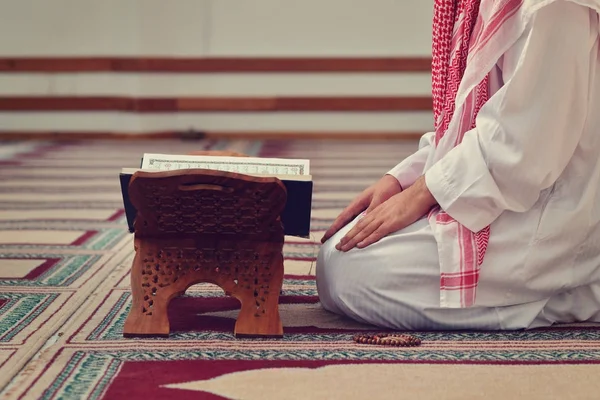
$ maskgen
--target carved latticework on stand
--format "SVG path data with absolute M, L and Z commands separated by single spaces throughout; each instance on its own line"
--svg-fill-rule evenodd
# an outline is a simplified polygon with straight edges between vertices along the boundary
M 167 310 L 170 299 L 183 294 L 192 285 L 205 282 L 218 285 L 229 295 L 237 298 L 242 304 L 235 328 L 235 336 L 263 336 L 279 337 L 283 335 L 278 305 L 283 279 L 283 254 L 284 231 L 280 219 L 286 200 L 285 186 L 276 178 L 257 178 L 233 173 L 205 170 L 185 170 L 154 173 L 138 172 L 132 177 L 129 187 L 129 197 L 136 210 L 134 247 L 136 252 L 131 272 L 132 306 L 124 328 L 124 336 L 168 336 L 170 331 Z

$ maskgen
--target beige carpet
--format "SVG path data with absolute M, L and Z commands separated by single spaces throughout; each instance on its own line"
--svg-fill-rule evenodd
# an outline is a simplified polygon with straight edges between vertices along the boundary
M 348 201 L 417 146 L 413 143 L 291 141 L 287 142 L 154 141 L 150 142 L 4 143 L 0 168 L 0 398 L 13 399 L 125 399 L 224 399 L 437 399 L 595 399 L 600 398 L 600 330 L 593 326 L 560 327 L 532 332 L 417 332 L 423 344 L 416 348 L 385 348 L 354 344 L 353 334 L 374 329 L 325 312 L 319 305 L 313 275 L 318 238 Z M 170 313 L 172 335 L 167 339 L 124 339 L 121 331 L 130 306 L 129 273 L 133 252 L 131 235 L 127 232 L 117 174 L 121 167 L 136 167 L 143 152 L 181 153 L 191 149 L 232 149 L 256 155 L 310 159 L 315 183 L 311 239 L 288 238 L 284 249 L 286 275 L 280 308 L 286 336 L 278 340 L 242 340 L 233 338 L 232 331 L 239 305 L 213 285 L 196 285 L 183 297 L 173 301 Z

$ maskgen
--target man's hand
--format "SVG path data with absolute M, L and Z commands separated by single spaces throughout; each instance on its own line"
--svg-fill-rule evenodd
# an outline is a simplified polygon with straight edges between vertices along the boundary
M 326 232 L 321 240 L 322 244 L 326 241 L 338 231 L 364 211 L 368 213 L 387 200 L 391 197 L 401 192 L 402 188 L 397 179 L 390 175 L 386 175 L 377 182 L 362 192 L 358 197 L 353 200 L 351 204 L 344 209 Z
M 424 216 L 436 203 L 436 201 L 427 188 L 424 177 L 420 177 L 410 188 L 393 196 L 371 212 L 366 214 L 340 241 L 335 249 L 346 252 L 354 248 L 364 248 L 376 242 L 391 233 L 404 228 L 415 222 Z

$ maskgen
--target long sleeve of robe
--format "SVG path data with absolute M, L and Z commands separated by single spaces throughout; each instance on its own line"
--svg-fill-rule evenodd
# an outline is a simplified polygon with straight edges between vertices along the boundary
M 518 46 L 504 56 L 501 64 L 504 83 L 481 110 L 476 121 L 477 127 L 466 134 L 462 142 L 426 172 L 426 184 L 444 211 L 475 233 L 491 223 L 504 211 L 524 212 L 530 209 L 540 197 L 540 193 L 554 184 L 572 157 L 583 133 L 588 109 L 590 66 L 590 24 L 585 9 L 565 16 L 542 13 L 536 17 L 530 31 L 520 41 Z
M 405 189 L 412 185 L 423 173 L 435 139 L 435 132 L 429 132 L 421 137 L 418 150 L 414 153 L 405 159 L 388 172 L 388 174 L 393 176 L 397 179 L 401 186 L 401 187 Z
M 418 151 L 408 157 L 388 172 L 405 188 L 413 184 L 419 176 L 425 174 L 428 187 L 444 211 L 475 232 L 490 224 L 504 211 L 524 212 L 531 208 L 539 198 L 541 192 L 554 184 L 573 155 L 582 135 L 588 111 L 589 91 L 591 34 L 589 16 L 583 7 L 564 17 L 551 12 L 542 12 L 523 36 L 501 59 L 492 74 L 492 89 L 494 93 L 478 115 L 476 128 L 466 134 L 462 142 L 434 165 L 429 164 L 435 133 L 429 132 L 421 138 Z

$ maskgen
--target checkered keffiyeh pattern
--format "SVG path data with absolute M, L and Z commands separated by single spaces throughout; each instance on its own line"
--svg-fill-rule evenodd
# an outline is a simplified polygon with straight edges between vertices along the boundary
M 523 4 L 523 0 L 436 0 L 434 7 L 433 36 L 432 92 L 433 96 L 436 137 L 436 145 L 445 135 L 451 135 L 452 146 L 458 145 L 462 140 L 466 132 L 474 128 L 478 112 L 489 98 L 489 74 L 485 75 L 466 97 L 457 114 L 458 122 L 451 124 L 457 107 L 456 99 L 467 68 L 467 63 L 474 52 L 479 51 L 487 45 L 503 24 L 510 20 L 519 10 Z M 471 232 L 439 208 L 430 214 L 440 235 L 444 236 L 454 243 L 455 249 L 452 260 L 442 264 L 441 277 L 441 290 L 445 305 L 453 307 L 468 307 L 474 304 L 479 275 L 479 270 L 485 255 L 490 234 L 489 226 L 478 232 Z M 480 14 L 480 6 L 489 7 L 491 19 L 483 21 Z

